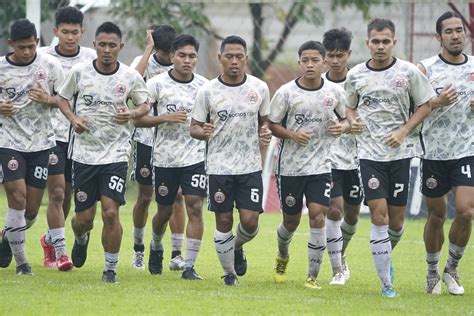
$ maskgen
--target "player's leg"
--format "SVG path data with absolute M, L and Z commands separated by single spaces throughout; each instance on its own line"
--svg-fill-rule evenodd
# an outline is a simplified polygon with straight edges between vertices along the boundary
M 326 227 L 327 245 L 328 254 L 333 272 L 333 277 L 342 272 L 342 256 L 343 238 L 341 229 L 341 225 L 343 213 L 343 193 L 344 171 L 333 169 L 332 172 L 332 178 L 331 197 L 329 205 L 329 209 L 325 226 Z
M 171 244 L 171 256 L 170 260 L 169 265 L 170 270 L 184 270 L 184 260 L 181 253 L 184 240 L 185 222 L 185 216 L 186 216 L 184 208 L 185 203 L 183 195 L 181 191 L 182 190 L 178 190 L 177 196 L 175 201 L 173 205 L 173 209 L 171 217 L 169 221 Z
M 347 273 L 347 279 L 349 272 L 347 266 L 345 263 L 345 252 L 349 243 L 357 229 L 360 208 L 363 198 L 363 193 L 358 170 L 354 169 L 355 170 L 348 170 L 344 171 L 343 194 L 344 203 L 343 201 L 344 217 L 341 224 L 341 230 L 343 238 L 342 255 L 344 273 Z
M 63 205 L 63 209 L 64 217 L 66 220 L 68 216 L 71 208 L 71 204 L 73 191 L 72 184 L 72 160 L 66 157 L 66 164 L 64 173 L 65 181 L 65 191 Z

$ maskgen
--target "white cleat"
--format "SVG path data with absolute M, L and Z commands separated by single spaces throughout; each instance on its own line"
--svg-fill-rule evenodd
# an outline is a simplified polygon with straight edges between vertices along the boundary
M 344 277 L 346 282 L 349 280 L 350 276 L 350 271 L 348 266 L 346 262 L 346 256 L 343 256 L 342 259 L 342 273 Z
M 464 293 L 464 289 L 461 285 L 459 281 L 459 277 L 456 271 L 449 271 L 449 272 L 445 269 L 442 277 L 443 281 L 446 285 L 448 290 L 448 293 L 452 295 L 463 295 Z
M 132 259 L 132 268 L 138 269 L 141 270 L 145 270 L 145 263 L 144 256 L 144 252 L 136 251 L 135 250 Z
M 346 281 L 346 280 L 342 272 L 337 272 L 333 277 L 331 283 L 330 281 L 330 285 L 345 285 Z
M 426 279 L 426 290 L 425 288 L 426 293 L 436 295 L 440 295 L 441 293 L 441 279 L 438 273 L 428 273 Z
M 169 265 L 169 269 L 172 271 L 179 271 L 184 270 L 185 262 L 181 255 L 178 255 L 170 260 Z

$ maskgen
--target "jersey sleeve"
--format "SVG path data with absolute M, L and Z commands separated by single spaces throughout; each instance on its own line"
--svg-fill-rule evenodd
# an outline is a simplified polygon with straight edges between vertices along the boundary
M 285 97 L 285 94 L 280 90 L 278 90 L 273 97 L 270 104 L 270 109 L 269 120 L 274 123 L 281 123 L 283 119 L 286 115 L 288 111 L 288 103 Z
M 412 76 L 410 80 L 409 93 L 413 101 L 415 106 L 420 106 L 422 105 L 434 97 L 436 97 L 436 95 L 431 84 L 425 75 L 415 66 L 413 66 Z
M 209 108 L 208 103 L 206 99 L 206 93 L 207 90 L 201 88 L 198 92 L 196 98 L 196 99 L 191 115 L 191 117 L 195 120 L 203 123 L 206 122 L 208 114 L 209 114 Z
M 157 81 L 152 79 L 146 82 L 147 89 L 149 92 L 150 96 L 149 100 L 151 104 L 152 104 L 158 101 L 159 99 L 159 84 L 156 82 Z
M 74 67 L 73 67 L 60 87 L 58 91 L 58 94 L 62 97 L 68 100 L 72 100 L 73 96 L 78 92 L 77 73 L 78 68 Z
M 65 78 L 64 72 L 62 67 L 59 61 L 55 60 L 54 61 L 51 65 L 51 71 L 52 77 L 51 84 L 49 88 L 51 94 L 56 94 L 59 89 Z
M 353 79 L 349 76 L 348 76 L 346 82 L 345 80 L 344 86 L 346 102 L 346 107 L 348 107 L 352 109 L 356 109 L 358 107 L 359 97 L 359 96 L 355 88 Z
M 150 95 L 150 94 L 145 83 L 145 82 L 138 72 L 134 71 L 133 74 L 135 76 L 133 85 L 132 90 L 130 93 L 130 96 L 132 101 L 135 105 L 139 105 L 145 103 L 149 99 Z
M 337 102 L 336 106 L 334 110 L 335 113 L 339 119 L 345 119 L 346 117 L 346 107 L 348 103 L 347 102 L 347 98 L 346 94 L 344 90 L 340 89 L 337 94 Z
M 270 95 L 268 86 L 264 82 L 263 87 L 264 85 L 263 90 L 262 102 L 260 106 L 259 113 L 259 114 L 261 117 L 266 116 L 268 116 L 270 112 Z

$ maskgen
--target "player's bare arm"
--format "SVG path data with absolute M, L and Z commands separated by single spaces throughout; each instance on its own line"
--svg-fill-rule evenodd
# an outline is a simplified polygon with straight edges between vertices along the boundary
M 458 94 L 454 86 L 453 85 L 449 85 L 445 87 L 444 87 L 437 97 L 430 100 L 431 109 L 433 110 L 437 108 L 452 104 L 458 101 Z M 426 75 L 426 70 L 424 66 L 420 63 L 418 63 L 417 66 L 420 71 L 424 74 Z
M 350 133 L 355 134 L 360 134 L 363 130 L 365 126 L 360 117 L 358 114 L 357 110 L 349 108 L 346 108 L 346 117 L 350 127 Z
M 146 41 L 146 48 L 139 62 L 136 66 L 135 68 L 140 74 L 143 78 L 150 56 L 153 54 L 154 46 L 154 41 L 152 36 L 153 30 L 147 30 Z
M 209 140 L 212 136 L 214 133 L 215 126 L 212 120 L 208 123 L 200 122 L 192 118 L 190 132 L 191 137 L 201 140 Z
M 279 123 L 270 122 L 270 129 L 273 134 L 277 137 L 281 139 L 288 139 L 293 141 L 300 145 L 305 146 L 306 146 L 311 138 L 312 132 L 307 130 L 293 131 L 289 130 L 284 127 Z
M 157 126 L 164 123 L 170 123 L 183 124 L 187 122 L 187 116 L 188 118 L 187 112 L 183 111 L 178 111 L 176 112 L 172 112 L 157 116 L 144 116 L 137 119 L 134 119 L 133 124 L 134 122 L 135 127 L 152 127 Z
M 150 110 L 150 106 L 149 106 L 148 102 L 145 102 L 136 106 L 136 108 L 132 110 L 125 106 L 120 108 L 115 116 L 117 123 L 121 124 L 125 124 L 130 120 L 132 120 L 136 118 L 140 118 L 146 115 L 147 115 Z
M 268 146 L 271 140 L 272 134 L 271 130 L 269 128 L 269 122 L 267 116 L 259 116 L 259 140 L 262 145 L 267 146 Z
M 66 118 L 70 121 L 72 126 L 73 126 L 75 132 L 79 134 L 83 133 L 85 131 L 89 131 L 89 129 L 87 125 L 87 121 L 83 118 L 75 115 L 72 111 L 69 104 L 68 100 L 64 98 L 59 95 L 58 94 L 55 98 L 55 102 L 60 110 Z
M 6 117 L 11 117 L 19 110 L 15 108 L 14 107 L 12 103 L 11 100 L 7 100 L 5 101 L 1 101 L 0 104 L 0 114 Z

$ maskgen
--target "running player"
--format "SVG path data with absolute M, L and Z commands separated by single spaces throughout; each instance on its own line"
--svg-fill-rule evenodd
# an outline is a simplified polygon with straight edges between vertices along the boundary
M 72 136 L 70 147 L 73 164 L 73 185 L 76 213 L 72 220 L 72 226 L 75 236 L 75 241 L 72 253 L 72 260 L 75 267 L 82 267 L 87 257 L 87 249 L 94 220 L 97 201 L 101 201 L 103 222 L 102 241 L 105 253 L 105 266 L 102 279 L 106 282 L 117 282 L 116 272 L 122 236 L 122 229 L 119 219 L 119 207 L 125 203 L 125 183 L 130 151 L 130 127 L 129 120 L 146 115 L 150 109 L 147 100 L 149 95 L 142 77 L 133 69 L 117 61 L 118 55 L 123 47 L 121 30 L 112 22 L 105 22 L 96 30 L 94 45 L 98 58 L 92 61 L 75 65 L 70 71 L 56 98 L 61 111 L 71 123 L 75 132 Z M 129 111 L 126 103 L 130 98 L 137 108 Z M 74 99 L 73 111 L 71 111 L 68 101 Z
M 154 77 L 146 82 L 151 95 L 151 102 L 156 102 L 154 106 L 157 112 L 155 116 L 145 116 L 135 121 L 135 126 L 148 127 L 156 127 L 156 136 L 153 149 L 153 161 L 155 181 L 155 194 L 158 207 L 158 211 L 152 221 L 153 227 L 148 268 L 151 274 L 162 274 L 163 249 L 162 240 L 169 220 L 173 212 L 173 206 L 179 187 L 183 191 L 188 217 L 185 265 L 182 277 L 189 280 L 202 280 L 195 270 L 194 265 L 200 248 L 203 231 L 202 208 L 204 198 L 207 194 L 204 161 L 205 142 L 191 138 L 190 133 L 191 116 L 187 116 L 192 110 L 198 89 L 207 82 L 206 78 L 193 73 L 197 60 L 199 44 L 194 37 L 187 35 L 181 35 L 175 38 L 171 46 L 170 57 L 174 65 L 172 70 Z
M 245 275 L 247 268 L 247 261 L 243 252 L 242 245 L 257 236 L 259 215 L 262 211 L 262 201 L 263 187 L 261 175 L 262 162 L 258 139 L 263 143 L 268 144 L 271 138 L 271 133 L 266 125 L 266 118 L 269 113 L 269 91 L 266 83 L 244 72 L 248 57 L 246 42 L 239 36 L 229 36 L 222 41 L 218 57 L 223 69 L 223 73 L 203 86 L 198 92 L 195 105 L 192 112 L 191 137 L 207 141 L 206 170 L 209 182 L 209 209 L 215 213 L 216 221 L 216 230 L 214 236 L 214 241 L 217 253 L 225 274 L 224 285 L 238 285 L 237 276 Z M 235 237 L 232 232 L 234 201 L 239 213 L 240 222 L 237 226 Z
M 356 232 L 360 207 L 363 198 L 359 176 L 355 136 L 350 134 L 344 134 L 335 141 L 331 150 L 332 176 L 332 183 L 330 205 L 326 223 L 327 243 L 328 252 L 333 272 L 333 278 L 330 284 L 335 285 L 344 285 L 350 277 L 350 272 L 345 257 L 345 251 L 352 237 Z M 323 43 L 327 52 L 325 57 L 328 70 L 324 75 L 325 79 L 338 84 L 343 87 L 349 69 L 347 64 L 351 54 L 350 48 L 352 37 L 351 32 L 344 28 L 328 30 L 323 36 Z
M 0 182 L 3 182 L 7 198 L 8 210 L 5 222 L 5 229 L 0 234 L 0 267 L 5 268 L 11 263 L 12 251 L 16 261 L 16 274 L 32 274 L 31 268 L 26 257 L 25 248 L 25 232 L 35 221 L 47 183 L 49 150 L 55 146 L 55 138 L 51 121 L 51 107 L 54 103 L 52 96 L 64 79 L 63 71 L 58 60 L 46 54 L 36 54 L 38 40 L 35 25 L 26 19 L 21 19 L 14 22 L 10 29 L 10 37 L 8 41 L 13 51 L 0 59 Z
M 152 176 L 152 149 L 154 136 L 153 129 L 147 128 L 135 128 L 132 138 L 135 142 L 134 159 L 134 164 L 132 171 L 131 178 L 138 182 L 138 191 L 137 200 L 133 209 L 134 235 L 134 252 L 132 260 L 132 267 L 139 269 L 145 269 L 144 252 L 144 242 L 145 228 L 148 215 L 148 209 L 153 195 Z M 146 81 L 159 74 L 164 73 L 172 68 L 172 63 L 170 59 L 170 50 L 171 44 L 176 35 L 176 31 L 172 26 L 166 25 L 160 25 L 152 29 L 147 31 L 147 45 L 144 54 L 135 58 L 131 65 L 134 68 L 143 76 Z M 182 246 L 184 238 L 184 227 L 185 223 L 183 198 L 179 190 L 170 222 L 172 252 L 169 266 L 171 270 L 183 270 L 184 263 L 181 253 Z
M 277 283 L 286 281 L 286 269 L 289 259 L 289 245 L 293 235 L 300 223 L 304 195 L 306 199 L 309 215 L 310 236 L 308 244 L 308 274 L 304 286 L 313 289 L 321 289 L 317 279 L 326 245 L 326 234 L 325 219 L 329 209 L 331 182 L 331 167 L 328 159 L 334 138 L 340 136 L 342 132 L 350 128 L 346 119 L 343 124 L 337 119 L 345 117 L 346 101 L 343 88 L 321 77 L 326 52 L 321 42 L 309 41 L 302 44 L 298 51 L 299 58 L 298 62 L 302 76 L 280 87 L 275 94 L 270 105 L 270 128 L 274 135 L 281 139 L 275 173 L 278 178 L 278 186 L 283 214 L 283 221 L 277 229 L 278 251 L 274 278 Z
M 65 220 L 68 216 L 71 204 L 72 187 L 71 171 L 72 161 L 67 158 L 70 123 L 56 107 L 53 111 L 52 122 L 56 138 L 56 146 L 52 148 L 49 156 L 48 179 L 48 193 L 49 201 L 47 209 L 48 232 L 42 236 L 40 241 L 44 251 L 44 267 L 56 267 L 61 271 L 70 270 L 73 266 L 67 255 L 65 247 Z M 97 56 L 92 48 L 81 47 L 79 43 L 84 32 L 83 24 L 83 13 L 75 7 L 66 6 L 59 9 L 55 15 L 55 26 L 52 31 L 58 39 L 58 45 L 40 48 L 39 52 L 46 53 L 55 57 L 59 60 L 66 75 L 75 63 L 93 60 Z
M 441 53 L 420 62 L 419 67 L 427 76 L 434 90 L 439 94 L 438 103 L 432 103 L 433 113 L 423 122 L 423 138 L 425 145 L 425 151 L 422 162 L 422 190 L 428 210 L 428 216 L 424 234 L 428 271 L 426 279 L 426 293 L 441 294 L 441 280 L 438 269 L 441 249 L 444 241 L 443 224 L 446 218 L 447 204 L 447 193 L 453 188 L 456 210 L 456 215 L 449 232 L 449 246 L 448 259 L 442 275 L 443 280 L 450 294 L 455 295 L 464 295 L 464 287 L 460 284 L 457 267 L 463 255 L 471 234 L 471 223 L 474 212 L 474 125 L 472 105 L 474 58 L 463 53 L 466 36 L 466 31 L 460 16 L 452 12 L 445 12 L 436 21 L 436 37 L 441 45 Z
M 354 67 L 348 72 L 345 87 L 348 98 L 347 117 L 354 131 L 361 134 L 357 136 L 358 155 L 364 192 L 371 214 L 371 223 L 370 246 L 376 270 L 382 285 L 382 296 L 392 298 L 397 295 L 393 287 L 393 269 L 391 263 L 391 252 L 402 236 L 404 217 L 408 194 L 410 159 L 422 153 L 419 132 L 416 128 L 431 111 L 430 101 L 435 95 L 426 77 L 412 64 L 392 56 L 392 50 L 397 41 L 393 21 L 382 19 L 375 19 L 368 24 L 367 32 L 368 38 L 366 42 L 371 54 L 371 59 Z

